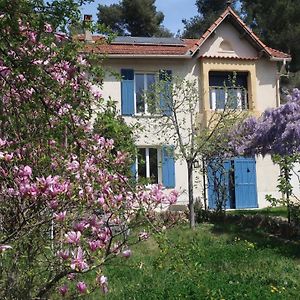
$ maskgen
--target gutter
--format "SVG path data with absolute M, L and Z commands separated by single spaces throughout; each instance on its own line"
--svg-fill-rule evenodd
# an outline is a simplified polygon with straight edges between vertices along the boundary
M 290 58 L 283 58 L 273 57 L 273 55 L 270 59 L 270 61 L 284 62 L 283 63 L 285 66 L 286 62 L 290 62 L 292 60 L 291 56 Z
M 132 54 L 113 54 L 99 53 L 99 54 L 104 56 L 107 58 L 169 58 L 184 59 L 188 59 L 193 58 L 189 55 L 160 55 L 156 55 L 152 54 L 150 55 L 140 54 L 136 55 Z M 86 53 L 84 50 L 83 53 Z M 93 53 L 96 54 L 98 53 Z

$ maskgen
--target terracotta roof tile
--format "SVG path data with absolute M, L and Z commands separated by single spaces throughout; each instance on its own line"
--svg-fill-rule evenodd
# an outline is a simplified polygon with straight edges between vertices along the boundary
M 120 44 L 122 43 L 114 44 L 109 44 L 100 40 L 92 44 L 86 44 L 83 51 L 112 55 L 116 54 L 127 55 L 167 55 L 165 56 L 172 55 L 184 55 L 188 53 L 190 48 L 197 42 L 197 40 L 189 39 L 184 39 L 182 45 L 166 45 L 156 44 L 152 45 L 146 44 L 145 45 L 139 44 Z

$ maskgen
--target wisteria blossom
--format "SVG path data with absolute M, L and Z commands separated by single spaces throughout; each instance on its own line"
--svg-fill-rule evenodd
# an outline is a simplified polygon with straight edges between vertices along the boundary
M 291 154 L 300 152 L 300 90 L 294 89 L 288 97 L 288 102 L 280 107 L 266 110 L 260 118 L 256 119 L 253 117 L 248 118 L 231 133 L 232 138 L 231 139 L 230 145 L 234 152 L 238 154 L 247 155 L 261 154 L 264 155 L 268 154 L 291 155 Z

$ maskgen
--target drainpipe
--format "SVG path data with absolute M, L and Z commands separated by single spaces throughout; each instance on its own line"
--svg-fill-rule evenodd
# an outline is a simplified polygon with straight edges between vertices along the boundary
M 280 70 L 277 74 L 276 83 L 276 107 L 279 107 L 280 105 L 280 80 L 281 76 L 284 76 L 284 73 L 283 75 L 286 65 L 286 59 L 284 59 Z

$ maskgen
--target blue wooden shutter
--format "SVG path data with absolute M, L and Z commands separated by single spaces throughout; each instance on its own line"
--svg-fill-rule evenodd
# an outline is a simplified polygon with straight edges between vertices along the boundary
M 136 161 L 135 159 L 130 168 L 131 174 L 133 180 L 136 180 L 137 167 L 136 166 Z
M 256 174 L 256 165 L 255 158 L 244 158 L 235 158 L 234 162 L 235 178 L 235 194 L 236 208 L 258 208 L 257 197 Z
M 229 180 L 230 168 L 231 166 L 230 161 L 220 162 L 213 160 L 208 165 L 207 173 L 208 185 L 208 205 L 209 209 L 215 209 L 219 197 L 221 197 L 221 189 L 224 189 L 226 200 L 225 208 L 230 208 L 230 201 Z M 220 164 L 220 166 L 217 165 Z
M 160 107 L 164 115 L 170 116 L 172 113 L 171 107 L 172 103 L 167 103 L 170 101 L 172 101 L 171 96 L 170 86 L 172 78 L 172 71 L 170 70 L 160 70 L 159 73 L 159 80 L 161 80 L 165 81 L 165 90 L 160 96 Z M 168 94 L 168 99 L 165 99 L 164 95 L 167 94 Z
M 134 71 L 131 69 L 121 69 L 121 74 L 122 78 L 121 83 L 121 111 L 122 115 L 133 115 L 134 113 Z
M 175 167 L 174 150 L 174 146 L 163 146 L 162 149 L 162 182 L 165 188 L 174 188 L 175 186 Z

